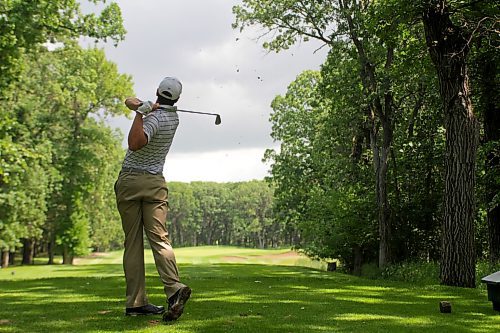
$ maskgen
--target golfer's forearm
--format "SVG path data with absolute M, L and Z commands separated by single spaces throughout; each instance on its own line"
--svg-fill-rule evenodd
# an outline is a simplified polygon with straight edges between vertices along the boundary
M 143 123 L 142 114 L 136 113 L 133 123 L 128 136 L 128 145 L 130 150 L 135 151 L 140 149 L 147 144 L 147 138 L 144 132 L 143 127 Z

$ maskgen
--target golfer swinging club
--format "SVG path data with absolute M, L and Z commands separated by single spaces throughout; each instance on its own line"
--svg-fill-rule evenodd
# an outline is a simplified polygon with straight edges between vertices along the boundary
M 179 122 L 175 104 L 178 100 L 182 91 L 182 86 L 178 78 L 166 77 L 160 83 L 156 93 L 157 97 L 156 104 L 149 101 L 143 102 L 137 98 L 126 98 L 125 105 L 136 112 L 128 137 L 128 148 L 121 171 L 115 184 L 116 201 L 125 235 L 125 248 L 123 261 L 126 283 L 126 309 L 125 314 L 129 316 L 163 314 L 163 321 L 174 321 L 182 315 L 185 305 L 191 294 L 191 289 L 179 281 L 179 275 L 174 253 L 168 237 L 166 226 L 168 190 L 162 172 L 166 156 L 170 147 Z M 145 287 L 145 277 L 143 235 L 144 230 L 153 252 L 155 263 L 167 297 L 168 309 L 148 303 Z

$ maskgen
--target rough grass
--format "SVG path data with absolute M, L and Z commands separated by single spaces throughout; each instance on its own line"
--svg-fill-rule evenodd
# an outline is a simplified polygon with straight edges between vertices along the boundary
M 81 259 L 77 265 L 71 267 L 62 265 L 13 267 L 0 270 L 0 332 L 260 332 L 498 332 L 500 328 L 500 315 L 493 310 L 484 290 L 454 288 L 435 285 L 420 285 L 380 280 L 370 280 L 337 273 L 330 273 L 296 264 L 315 265 L 304 258 L 290 255 L 288 250 L 271 251 L 216 247 L 176 249 L 183 281 L 192 287 L 193 293 L 183 316 L 174 324 L 166 326 L 160 322 L 160 316 L 124 317 L 124 282 L 121 264 L 121 256 L 118 252 Z M 147 287 L 151 303 L 164 304 L 163 290 L 148 252 L 147 275 Z M 440 314 L 438 304 L 442 299 L 452 302 L 452 314 Z

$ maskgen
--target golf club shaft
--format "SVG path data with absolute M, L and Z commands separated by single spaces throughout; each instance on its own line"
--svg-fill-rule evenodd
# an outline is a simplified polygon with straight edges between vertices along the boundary
M 218 114 L 211 113 L 201 112 L 187 110 L 177 109 L 176 111 L 184 112 L 188 113 L 203 114 L 209 115 L 213 115 L 217 116 Z
M 212 113 L 200 112 L 188 110 L 176 109 L 175 111 L 190 113 L 196 114 L 211 115 L 216 116 L 215 123 L 215 125 L 219 125 L 221 122 L 221 118 L 219 114 Z M 159 109 L 167 110 L 167 109 L 160 107 Z M 172 111 L 174 111 L 173 109 Z

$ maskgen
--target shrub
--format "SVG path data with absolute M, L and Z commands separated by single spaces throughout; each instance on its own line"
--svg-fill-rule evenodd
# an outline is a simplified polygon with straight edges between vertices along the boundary
M 382 277 L 381 272 L 376 263 L 368 263 L 361 266 L 361 276 L 371 279 L 378 279 Z
M 403 262 L 389 266 L 382 271 L 381 274 L 384 279 L 408 282 L 412 283 L 433 284 L 439 284 L 439 264 L 436 262 Z
M 496 272 L 500 270 L 500 264 L 492 265 L 489 262 L 485 261 L 481 261 L 477 263 L 476 270 L 476 286 L 481 289 L 486 289 L 486 284 L 482 283 L 481 284 L 481 279 L 486 276 Z

